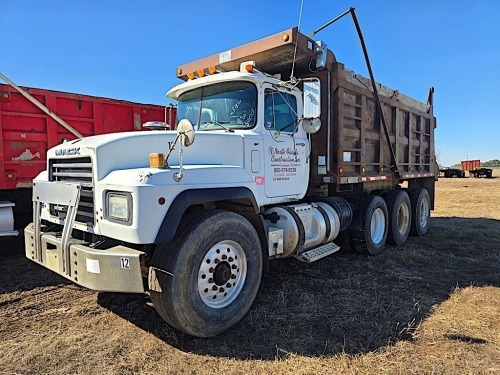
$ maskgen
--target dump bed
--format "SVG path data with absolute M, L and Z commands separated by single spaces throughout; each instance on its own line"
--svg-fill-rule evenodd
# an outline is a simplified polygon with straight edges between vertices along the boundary
M 238 70 L 240 63 L 253 60 L 258 70 L 273 75 L 279 74 L 284 81 L 289 80 L 292 74 L 296 78 L 318 77 L 321 81 L 322 109 L 321 117 L 322 127 L 317 134 L 312 135 L 311 182 L 323 183 L 346 184 L 385 179 L 409 179 L 435 176 L 437 172 L 434 154 L 434 130 L 436 123 L 433 113 L 432 88 L 425 104 L 380 84 L 376 83 L 393 153 L 391 152 L 372 90 L 371 81 L 345 68 L 342 63 L 337 62 L 333 52 L 328 49 L 325 54 L 326 63 L 324 68 L 316 68 L 318 48 L 314 41 L 294 28 L 178 67 L 177 76 L 186 80 L 189 73 L 199 76 L 206 74 L 211 66 L 220 71 Z
M 464 160 L 466 161 L 461 161 L 461 166 L 464 171 L 470 171 L 477 170 L 481 168 L 481 164 L 480 160 Z
M 9 85 L 0 84 L 0 189 L 12 189 L 26 187 L 30 187 L 32 179 L 46 168 L 46 150 L 64 141 L 73 139 L 76 137 L 48 116 Z M 151 105 L 91 96 L 24 87 L 25 90 L 83 135 L 88 136 L 98 134 L 138 130 L 142 130 L 142 124 L 148 121 L 164 121 L 168 123 L 175 121 L 175 109 L 158 105 Z
M 385 179 L 408 179 L 434 176 L 437 171 L 434 155 L 434 134 L 435 122 L 432 105 L 432 90 L 427 104 L 421 103 L 394 90 L 377 83 L 378 92 L 389 138 L 395 158 L 393 158 L 371 87 L 371 81 L 345 68 L 343 64 L 334 61 L 328 69 L 317 73 L 322 82 L 322 91 L 329 94 L 330 100 L 323 96 L 322 124 L 327 125 L 322 127 L 318 133 L 312 136 L 313 148 L 311 162 L 312 166 L 312 180 L 318 182 L 329 182 L 339 184 L 353 183 Z M 399 177 L 394 171 L 399 170 Z

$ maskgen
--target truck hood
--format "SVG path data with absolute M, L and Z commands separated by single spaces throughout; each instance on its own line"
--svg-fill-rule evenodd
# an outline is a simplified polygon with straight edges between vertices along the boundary
M 147 132 L 135 132 L 108 134 L 93 136 L 64 143 L 55 147 L 48 151 L 48 159 L 55 158 L 75 158 L 89 156 L 93 158 L 94 169 L 97 173 L 97 179 L 101 180 L 113 171 L 123 169 L 145 168 L 149 166 L 149 153 L 162 153 L 167 156 L 170 143 L 176 139 L 176 131 L 149 131 Z M 183 148 L 183 165 L 219 165 L 244 166 L 244 140 L 245 134 L 239 133 L 227 133 L 223 131 L 197 132 L 195 142 L 188 148 Z M 167 163 L 171 165 L 179 165 L 179 145 L 178 142 Z

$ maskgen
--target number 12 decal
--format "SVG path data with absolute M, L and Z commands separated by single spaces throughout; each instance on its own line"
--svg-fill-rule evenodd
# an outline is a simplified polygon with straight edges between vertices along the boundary
M 122 269 L 130 269 L 130 260 L 131 259 L 122 257 L 121 259 L 120 257 L 120 264 Z

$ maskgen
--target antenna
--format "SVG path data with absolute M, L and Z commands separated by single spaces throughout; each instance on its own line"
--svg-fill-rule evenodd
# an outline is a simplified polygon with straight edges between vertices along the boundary
M 298 24 L 297 31 L 297 39 L 295 44 L 294 53 L 292 64 L 292 67 L 291 72 L 290 79 L 293 83 L 296 80 L 294 76 L 294 72 L 296 56 L 298 45 L 298 40 L 300 33 L 300 27 L 302 15 L 304 0 L 301 0 L 301 4 L 300 8 Z

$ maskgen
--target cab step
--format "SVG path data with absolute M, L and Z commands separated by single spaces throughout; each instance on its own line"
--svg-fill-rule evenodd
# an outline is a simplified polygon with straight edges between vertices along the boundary
M 307 263 L 311 263 L 320 259 L 336 252 L 340 250 L 339 246 L 333 243 L 329 243 L 312 249 L 302 253 L 298 257 L 299 260 Z

